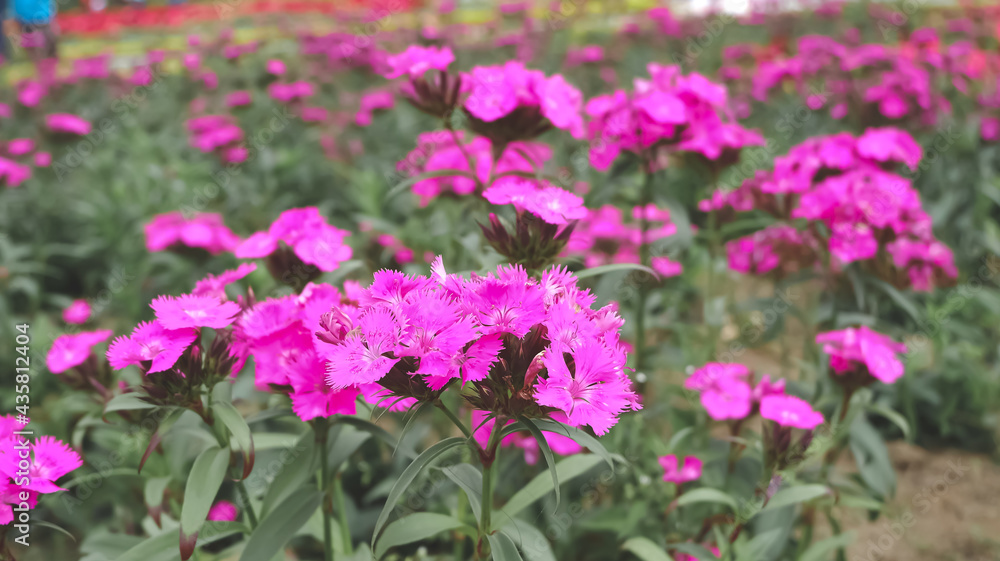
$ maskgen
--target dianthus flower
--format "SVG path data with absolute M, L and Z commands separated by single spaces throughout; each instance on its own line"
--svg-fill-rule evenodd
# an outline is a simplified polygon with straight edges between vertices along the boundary
M 232 233 L 224 224 L 220 215 L 213 213 L 203 213 L 187 218 L 179 211 L 156 215 L 144 228 L 147 248 L 150 252 L 155 252 L 182 247 L 200 248 L 212 254 L 217 254 L 233 250 L 240 242 L 239 238 Z
M 502 266 L 494 273 L 469 279 L 445 273 L 440 257 L 432 267 L 432 277 L 410 277 L 394 271 L 377 272 L 373 283 L 360 297 L 357 315 L 341 314 L 349 323 L 340 327 L 323 353 L 328 361 L 328 380 L 333 387 L 343 388 L 378 382 L 394 396 L 433 400 L 454 381 L 476 390 L 466 398 L 474 408 L 513 417 L 518 414 L 541 416 L 560 411 L 571 426 L 589 425 L 599 434 L 605 434 L 623 412 L 640 408 L 624 368 L 626 357 L 617 337 L 621 322 L 606 318 L 610 310 L 592 310 L 593 295 L 576 287 L 575 277 L 561 268 L 548 269 L 540 281 L 530 278 L 520 266 Z
M 265 258 L 281 252 L 280 244 L 284 244 L 304 263 L 315 266 L 321 271 L 332 271 L 337 269 L 341 263 L 351 258 L 353 249 L 343 242 L 350 233 L 334 227 L 328 224 L 315 206 L 284 211 L 271 225 L 268 230 L 258 232 L 250 236 L 233 251 L 238 258 Z M 272 274 L 279 272 L 272 267 Z
M 836 374 L 845 374 L 862 368 L 875 379 L 890 385 L 904 374 L 904 365 L 897 355 L 907 351 L 905 344 L 895 342 L 889 337 L 872 330 L 866 326 L 856 328 L 848 328 L 841 330 L 821 333 L 816 336 L 816 342 L 823 345 L 823 351 L 830 356 L 830 365 Z

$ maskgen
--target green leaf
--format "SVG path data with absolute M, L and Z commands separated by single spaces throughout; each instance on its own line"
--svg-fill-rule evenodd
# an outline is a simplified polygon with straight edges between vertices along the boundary
M 241 480 L 245 480 L 250 474 L 253 468 L 255 458 L 254 441 L 250 428 L 237 409 L 228 401 L 213 402 L 212 411 L 216 418 L 222 421 L 240 448 L 244 462 Z
M 507 535 L 514 543 L 523 556 L 528 561 L 557 561 L 548 539 L 542 531 L 534 524 L 521 520 L 515 519 L 512 523 L 504 527 L 500 532 Z
M 466 439 L 461 437 L 453 437 L 440 441 L 423 452 L 406 468 L 396 481 L 389 493 L 385 504 L 375 524 L 372 541 L 372 548 L 375 549 L 375 543 L 381 531 L 402 495 L 408 487 L 416 478 L 421 470 L 442 454 L 452 449 L 466 444 Z
M 614 470 L 616 460 L 622 463 L 628 463 L 620 456 L 611 454 L 598 439 L 581 429 L 547 419 L 537 419 L 533 421 L 541 430 L 569 437 L 581 445 L 600 457 Z
M 533 503 L 551 492 L 553 484 L 553 477 L 543 473 L 538 475 L 520 490 L 500 509 L 493 514 L 494 523 L 493 530 L 501 528 L 508 523 L 522 511 Z M 588 471 L 600 463 L 601 459 L 595 455 L 585 454 L 580 454 L 565 458 L 556 464 L 556 469 L 558 480 L 564 483 Z
M 685 427 L 674 434 L 668 443 L 667 448 L 667 453 L 674 453 L 678 445 L 689 435 L 693 433 L 694 427 Z
M 713 553 L 703 546 L 699 544 L 688 542 L 681 542 L 683 543 L 669 544 L 668 549 L 679 551 L 695 558 L 699 561 L 716 561 L 719 559 Z
M 922 315 L 913 302 L 894 287 L 884 281 L 877 279 L 871 279 L 870 282 L 883 291 L 919 325 L 922 323 Z
M 238 561 L 271 561 L 309 520 L 320 506 L 323 494 L 314 487 L 303 487 L 287 497 L 262 519 L 260 523 L 251 535 Z
M 607 273 L 619 271 L 637 270 L 645 272 L 651 275 L 656 279 L 660 279 L 660 275 L 650 268 L 641 264 L 629 263 L 617 263 L 613 264 L 602 265 L 582 270 L 576 273 L 576 278 L 581 279 L 601 275 Z
M 884 417 L 899 427 L 903 434 L 904 438 L 908 440 L 911 434 L 910 425 L 904 416 L 890 408 L 877 404 L 873 403 L 868 406 L 868 410 Z
M 895 473 L 885 443 L 875 428 L 862 415 L 858 415 L 850 426 L 850 447 L 858 466 L 861 478 L 870 489 L 883 498 L 893 495 L 895 488 Z
M 672 558 L 659 546 L 650 539 L 643 537 L 635 537 L 628 540 L 622 545 L 622 549 L 630 552 L 644 561 L 672 561 Z
M 402 444 L 399 439 L 395 438 L 392 434 L 374 423 L 357 417 L 349 416 L 337 417 L 337 423 L 343 423 L 371 434 L 375 437 L 380 439 L 393 449 L 400 451 L 407 457 L 414 458 L 418 455 L 410 447 L 399 448 Z
M 68 531 L 60 526 L 49 522 L 43 521 L 39 521 L 35 520 L 31 522 L 34 525 L 48 528 L 59 532 L 70 538 L 73 542 L 77 542 L 76 537 Z
M 477 520 L 481 518 L 482 504 L 482 473 L 472 465 L 463 463 L 452 466 L 444 467 L 440 469 L 445 475 L 463 490 L 468 498 L 470 507 L 472 508 Z
M 423 512 L 413 514 L 397 520 L 387 526 L 377 542 L 374 552 L 376 559 L 381 559 L 389 549 L 397 546 L 411 543 L 429 538 L 439 533 L 464 527 L 464 523 L 450 516 L 434 513 Z M 469 526 L 468 531 L 475 535 L 476 530 Z
M 830 491 L 825 485 L 817 484 L 809 484 L 785 488 L 780 490 L 772 496 L 763 510 L 770 510 L 809 501 L 824 496 L 830 495 Z
M 155 522 L 159 526 L 161 522 L 160 515 L 166 489 L 172 477 L 154 477 L 147 480 L 144 489 L 144 498 L 147 508 Z
M 717 489 L 705 487 L 684 492 L 676 501 L 678 506 L 684 506 L 697 503 L 705 502 L 726 504 L 727 506 L 731 507 L 733 511 L 738 511 L 738 506 L 737 501 L 731 496 Z
M 438 177 L 463 177 L 474 178 L 469 171 L 456 169 L 447 169 L 445 170 L 435 170 L 423 173 L 419 175 L 406 179 L 395 186 L 385 195 L 384 200 L 388 201 L 403 192 L 414 184 L 423 180 Z
M 130 549 L 114 561 L 175 561 L 181 558 L 177 549 L 177 544 L 179 537 L 179 530 L 172 530 L 149 538 Z
M 276 507 L 313 477 L 317 470 L 315 436 L 313 430 L 309 430 L 300 437 L 294 446 L 288 449 L 279 456 L 282 466 L 271 483 L 264 497 L 261 509 L 261 516 L 266 516 Z
M 557 510 L 561 499 L 559 479 L 555 467 L 555 460 L 552 452 L 544 436 L 538 426 L 529 419 L 520 416 L 519 420 L 531 433 L 535 439 L 545 460 L 553 481 L 553 489 L 556 501 L 554 510 Z
M 142 410 L 155 408 L 156 406 L 140 399 L 139 393 L 132 393 L 120 394 L 111 399 L 106 405 L 104 411 L 105 414 L 117 411 Z
M 486 535 L 491 547 L 491 553 L 494 561 L 523 561 L 523 559 L 518 551 L 516 546 L 509 536 L 504 533 L 495 533 Z
M 359 431 L 348 425 L 334 426 L 329 435 L 332 443 L 329 447 L 328 458 L 328 465 L 329 473 L 336 474 L 342 464 L 367 441 L 371 438 L 371 434 L 366 432 Z
M 848 532 L 815 542 L 799 557 L 798 561 L 824 561 L 830 558 L 830 553 L 837 549 L 845 548 L 851 544 L 855 538 L 855 531 L 848 531 Z
M 225 477 L 229 465 L 230 451 L 216 446 L 204 450 L 196 459 L 187 479 L 181 513 L 180 538 L 182 559 L 188 559 L 193 551 L 198 532 L 206 520 L 209 511 Z

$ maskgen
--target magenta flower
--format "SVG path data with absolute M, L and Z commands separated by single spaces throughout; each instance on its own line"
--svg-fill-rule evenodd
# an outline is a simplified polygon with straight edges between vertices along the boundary
M 34 164 L 38 167 L 48 167 L 52 162 L 52 155 L 48 152 L 40 151 L 35 153 L 34 158 Z
M 583 205 L 583 198 L 558 187 L 550 186 L 546 183 L 518 177 L 507 177 L 494 183 L 491 187 L 484 191 L 483 195 L 490 203 L 498 205 L 511 204 L 520 212 L 526 211 L 537 216 L 549 224 L 566 225 L 571 221 L 583 218 L 587 215 L 587 210 Z
M 91 132 L 91 124 L 87 121 L 73 114 L 61 113 L 46 115 L 46 125 L 52 132 L 63 133 L 85 136 Z
M 446 273 L 439 257 L 432 267 L 432 278 L 410 277 L 391 271 L 378 272 L 372 285 L 358 296 L 358 311 L 340 305 L 342 319 L 334 321 L 321 339 L 330 346 L 321 352 L 328 360 L 329 385 L 338 389 L 377 382 L 388 390 L 384 397 L 431 399 L 450 382 L 457 379 L 468 388 L 487 388 L 501 380 L 514 352 L 533 358 L 527 371 L 512 374 L 524 388 L 517 399 L 529 399 L 563 416 L 571 426 L 589 425 L 599 434 L 605 434 L 622 412 L 641 408 L 624 371 L 625 357 L 617 333 L 622 324 L 613 309 L 591 310 L 593 295 L 576 287 L 574 276 L 562 269 L 547 270 L 539 283 L 518 266 L 499 267 L 495 273 L 466 279 Z M 542 324 L 548 328 L 540 332 L 535 329 Z
M 166 371 L 173 367 L 187 348 L 197 337 L 196 329 L 190 328 L 173 330 L 167 329 L 160 323 L 155 321 L 139 323 L 130 336 L 123 336 L 114 340 L 108 349 L 106 355 L 112 367 L 119 370 L 134 365 L 144 368 L 146 374 Z M 149 363 L 148 369 L 145 363 Z
M 359 126 L 366 127 L 371 125 L 374 111 L 378 109 L 389 109 L 395 106 L 395 101 L 392 92 L 387 90 L 376 90 L 365 93 L 360 100 L 360 108 L 355 117 L 355 123 Z
M 233 107 L 251 105 L 251 95 L 249 91 L 243 90 L 237 90 L 227 94 L 225 100 L 226 107 Z
M 286 66 L 284 62 L 280 60 L 276 59 L 269 59 L 266 64 L 266 71 L 270 74 L 277 76 L 285 75 L 286 70 Z
M 35 147 L 35 143 L 33 140 L 26 138 L 18 138 L 10 141 L 7 145 L 7 151 L 10 156 L 21 156 L 29 153 L 33 151 Z
M 22 451 L 13 449 L 12 439 L 0 443 L 0 474 L 14 480 L 20 489 L 36 493 L 50 493 L 66 490 L 55 483 L 60 478 L 82 466 L 82 460 L 79 455 L 64 443 L 50 436 L 41 436 L 30 445 L 30 459 L 26 460 L 20 455 Z M 27 477 L 20 476 L 19 472 L 27 472 Z M 23 460 L 28 464 L 25 470 Z M 17 482 L 24 482 L 20 486 Z M 0 516 L 4 516 L 1 509 Z
M 817 334 L 816 342 L 823 345 L 823 351 L 830 356 L 830 365 L 836 374 L 842 374 L 863 365 L 871 376 L 887 384 L 891 384 L 904 374 L 904 365 L 896 354 L 908 352 L 906 346 L 901 343 L 897 343 L 887 336 L 874 331 L 865 326 Z
M 214 297 L 185 294 L 177 297 L 167 296 L 160 296 L 152 301 L 151 306 L 156 314 L 157 320 L 164 328 L 172 330 L 199 327 L 210 327 L 214 329 L 220 329 L 229 326 L 241 310 L 239 304 L 227 301 L 222 301 Z
M 822 424 L 824 420 L 823 415 L 813 409 L 809 403 L 799 398 L 788 395 L 772 395 L 763 397 L 760 403 L 760 413 L 763 418 L 771 420 L 782 426 L 811 430 Z
M 176 211 L 155 216 L 144 228 L 147 249 L 151 252 L 163 251 L 180 246 L 184 246 L 203 249 L 212 254 L 217 254 L 235 249 L 241 241 L 224 224 L 220 215 L 213 213 L 200 213 L 189 219 L 180 212 Z
M 28 80 L 21 83 L 18 89 L 18 100 L 24 107 L 36 107 L 47 93 L 46 87 L 39 81 Z
M 391 55 L 386 58 L 386 63 L 389 69 L 382 74 L 387 78 L 392 79 L 406 75 L 412 78 L 419 78 L 429 70 L 435 69 L 442 71 L 446 71 L 448 67 L 455 59 L 454 55 L 449 47 L 424 47 L 417 45 L 411 45 L 401 53 L 395 55 Z
M 74 335 L 62 334 L 54 340 L 46 359 L 47 366 L 52 373 L 59 374 L 84 363 L 91 355 L 92 347 L 107 340 L 113 333 L 110 329 L 91 332 L 84 332 Z
M 741 419 L 750 414 L 752 405 L 752 389 L 745 379 L 751 373 L 746 366 L 738 363 L 709 363 L 694 371 L 684 384 L 685 388 L 699 391 L 701 402 L 710 416 L 715 420 Z
M 32 176 L 31 168 L 27 166 L 19 164 L 13 161 L 0 157 L 0 179 L 10 188 L 17 187 Z
M 540 71 L 526 69 L 522 62 L 510 61 L 501 66 L 477 66 L 468 74 L 463 75 L 462 89 L 469 92 L 463 106 L 471 116 L 485 123 L 490 123 L 512 114 L 516 109 L 535 110 L 554 127 L 568 131 L 576 138 L 582 138 L 585 130 L 581 113 L 583 105 L 582 94 L 574 87 L 568 84 L 560 74 L 548 78 Z M 522 136 L 511 140 L 527 140 L 536 135 L 525 129 Z M 530 126 L 538 127 L 541 123 L 532 122 Z
M 234 521 L 238 518 L 239 510 L 233 503 L 224 500 L 215 502 L 211 507 L 207 516 L 207 520 L 212 521 Z
M 191 294 L 198 297 L 212 297 L 221 300 L 227 299 L 225 288 L 229 285 L 245 277 L 257 269 L 256 263 L 242 263 L 234 270 L 228 270 L 219 275 L 209 275 L 205 278 L 197 282 Z
M 671 454 L 658 459 L 661 466 L 664 470 L 663 480 L 667 482 L 671 482 L 679 485 L 683 483 L 696 480 L 701 477 L 702 467 L 702 460 L 693 456 L 686 456 L 683 462 L 683 466 L 679 468 L 679 458 L 675 455 Z
M 83 299 L 78 299 L 73 301 L 70 305 L 63 310 L 62 314 L 62 318 L 66 323 L 73 324 L 84 324 L 91 316 L 92 310 L 88 302 Z
M 314 206 L 284 211 L 267 231 L 258 232 L 250 236 L 233 251 L 238 258 L 264 258 L 278 250 L 278 242 L 283 242 L 294 251 L 295 255 L 305 263 L 313 265 L 326 272 L 336 270 L 342 262 L 349 260 L 353 253 L 351 247 L 345 244 L 344 240 L 350 233 L 329 225 Z

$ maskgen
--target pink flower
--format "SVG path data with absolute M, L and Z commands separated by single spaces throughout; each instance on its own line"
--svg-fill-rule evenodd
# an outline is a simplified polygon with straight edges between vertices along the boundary
M 213 297 L 186 294 L 178 297 L 166 296 L 161 296 L 152 301 L 151 306 L 156 314 L 157 320 L 164 328 L 173 330 L 197 327 L 210 327 L 214 329 L 220 329 L 229 326 L 241 310 L 239 305 L 233 302 L 223 301 Z
M 568 84 L 560 74 L 547 79 L 542 71 L 526 69 L 521 62 L 511 61 L 502 66 L 485 67 L 481 66 L 474 67 L 471 73 L 463 75 L 462 88 L 470 93 L 464 103 L 465 110 L 483 122 L 492 122 L 511 114 L 517 107 L 534 108 L 555 127 L 568 131 L 576 138 L 582 138 L 584 131 L 583 119 L 580 113 L 583 105 L 582 94 L 574 87 Z
M 350 233 L 328 225 L 315 206 L 284 211 L 267 231 L 255 233 L 234 249 L 234 254 L 239 258 L 261 258 L 269 255 L 278 249 L 278 242 L 285 242 L 303 262 L 314 265 L 323 271 L 332 271 L 337 269 L 341 263 L 350 259 L 353 253 L 351 248 L 343 242 Z
M 15 450 L 12 444 L 21 437 L 0 443 L 0 473 L 15 481 L 15 486 L 19 482 L 25 482 L 19 486 L 21 490 L 37 493 L 50 493 L 66 490 L 56 484 L 58 479 L 82 466 L 82 460 L 79 455 L 64 443 L 50 436 L 42 436 L 30 444 L 30 458 L 23 458 L 20 454 L 25 450 Z M 4 515 L 0 508 L 0 516 Z M 27 463 L 26 470 L 23 463 Z M 27 471 L 27 476 L 22 475 Z
M 35 148 L 35 144 L 33 140 L 26 138 L 18 138 L 10 141 L 7 145 L 7 152 L 12 156 L 21 156 L 29 153 Z
M 41 82 L 28 80 L 21 83 L 18 89 L 18 100 L 24 107 L 34 107 L 38 106 L 41 100 L 47 93 L 47 89 Z
M 760 413 L 762 417 L 776 422 L 781 426 L 811 430 L 822 424 L 824 420 L 823 415 L 812 408 L 809 403 L 797 397 L 786 395 L 770 395 L 763 398 L 760 403 Z
M 685 381 L 684 388 L 701 391 L 700 400 L 711 418 L 718 420 L 735 419 L 743 419 L 750 413 L 752 404 L 752 391 L 750 385 L 743 379 L 749 375 L 749 370 L 746 366 L 736 363 L 709 363 L 694 371 L 690 377 Z
M 552 186 L 540 186 L 538 182 L 524 178 L 510 177 L 497 182 L 483 193 L 484 197 L 493 204 L 512 204 L 517 210 L 530 212 L 549 224 L 564 225 L 573 220 L 584 218 L 587 214 L 582 198 L 561 188 Z
M 243 106 L 251 104 L 251 95 L 249 91 L 243 90 L 237 90 L 227 94 L 225 100 L 226 107 L 232 107 Z
M 151 363 L 145 374 L 166 371 L 173 367 L 187 348 L 197 337 L 197 331 L 192 328 L 172 330 L 167 329 L 160 323 L 155 321 L 139 323 L 130 336 L 123 336 L 114 340 L 107 350 L 107 358 L 112 367 L 118 370 L 134 365 L 143 367 L 146 362 Z
M 830 356 L 830 365 L 836 373 L 842 374 L 862 364 L 873 377 L 887 384 L 891 384 L 904 374 L 904 365 L 896 354 L 907 352 L 906 345 L 897 343 L 887 336 L 874 331 L 865 326 L 817 334 L 816 342 L 823 345 L 823 351 Z
M 234 270 L 228 270 L 217 276 L 209 275 L 204 279 L 197 282 L 194 289 L 191 294 L 197 297 L 210 297 L 222 300 L 226 299 L 225 287 L 245 277 L 257 269 L 256 263 L 242 263 Z
M 89 319 L 92 312 L 90 305 L 85 299 L 76 299 L 68 307 L 63 310 L 62 317 L 65 322 L 71 324 L 83 324 Z
M 283 75 L 286 71 L 286 67 L 284 62 L 280 60 L 276 59 L 269 59 L 266 64 L 266 71 L 271 74 L 277 76 Z
M 411 45 L 401 53 L 387 57 L 386 62 L 389 68 L 383 75 L 387 78 L 392 79 L 406 75 L 411 78 L 418 78 L 431 69 L 446 71 L 448 67 L 455 59 L 454 55 L 449 47 L 424 47 L 417 45 Z
M 0 180 L 4 180 L 8 187 L 12 188 L 18 186 L 32 176 L 31 168 L 0 157 Z
M 360 108 L 355 119 L 356 124 L 360 126 L 369 126 L 372 121 L 373 112 L 377 109 L 389 109 L 393 107 L 395 103 L 392 92 L 388 90 L 376 90 L 364 94 L 360 101 Z
M 164 251 L 174 246 L 185 246 L 204 249 L 212 254 L 217 254 L 235 249 L 240 241 L 224 224 L 220 215 L 213 213 L 200 213 L 189 219 L 178 211 L 155 216 L 144 228 L 147 248 L 150 252 Z
M 91 354 L 92 347 L 106 340 L 114 334 L 109 329 L 91 332 L 84 332 L 74 335 L 61 335 L 55 339 L 50 349 L 46 361 L 49 369 L 53 374 L 58 374 L 84 363 Z
M 677 484 L 696 480 L 700 478 L 702 470 L 702 462 L 699 458 L 692 456 L 685 457 L 683 463 L 683 467 L 678 467 L 679 460 L 676 455 L 671 454 L 659 458 L 659 462 L 664 470 L 663 480 Z
M 207 520 L 212 521 L 234 521 L 237 519 L 239 512 L 238 508 L 232 503 L 224 500 L 215 502 L 211 507 L 207 516 Z
M 51 131 L 85 136 L 91 132 L 91 124 L 85 120 L 73 114 L 61 113 L 46 115 L 46 125 Z
M 47 167 L 51 165 L 52 159 L 52 155 L 48 152 L 40 151 L 35 154 L 34 158 L 34 162 L 37 167 Z

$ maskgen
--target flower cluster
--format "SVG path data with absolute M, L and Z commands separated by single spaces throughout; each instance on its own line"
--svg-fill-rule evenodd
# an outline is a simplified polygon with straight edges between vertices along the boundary
M 504 174 L 534 174 L 552 155 L 552 149 L 544 144 L 533 142 L 514 142 L 507 145 L 496 158 L 494 146 L 488 138 L 475 137 L 469 142 L 461 130 L 452 134 L 448 131 L 435 131 L 420 134 L 417 139 L 417 147 L 397 164 L 397 170 L 408 175 L 426 174 L 435 176 L 421 179 L 415 182 L 412 189 L 419 198 L 422 206 L 446 191 L 461 195 L 475 193 L 479 185 L 489 185 L 492 177 L 501 177 L 496 181 L 502 181 Z M 463 175 L 445 175 L 437 173 L 446 170 L 464 171 Z
M 519 266 L 501 266 L 495 273 L 466 279 L 446 273 L 439 257 L 432 268 L 432 277 L 409 277 L 394 271 L 379 271 L 372 285 L 360 293 L 358 309 L 335 306 L 322 339 L 330 344 L 321 351 L 328 361 L 328 381 L 335 389 L 379 384 L 388 396 L 433 401 L 454 382 L 466 387 L 465 399 L 476 409 L 511 419 L 523 415 L 536 418 L 560 411 L 571 426 L 590 426 L 600 435 L 608 431 L 622 412 L 640 407 L 624 369 L 626 357 L 617 333 L 622 323 L 613 306 L 592 310 L 594 295 L 577 287 L 574 276 L 560 268 L 547 269 L 539 281 L 531 278 Z
M 62 477 L 82 466 L 82 458 L 66 444 L 50 436 L 42 436 L 32 441 L 23 435 L 14 434 L 25 429 L 25 424 L 10 416 L 0 417 L 0 527 L 14 522 L 27 524 L 29 515 L 26 511 L 37 506 L 39 495 L 66 490 L 55 483 Z
M 699 392 L 701 402 L 710 417 L 717 420 L 743 420 L 758 411 L 763 418 L 772 420 L 782 426 L 806 429 L 813 429 L 824 422 L 823 416 L 811 408 L 808 403 L 796 397 L 785 394 L 785 381 L 781 379 L 773 382 L 767 374 L 755 383 L 753 373 L 745 365 L 737 363 L 709 363 L 695 371 L 685 380 L 684 387 Z
M 151 252 L 156 252 L 168 250 L 181 251 L 185 248 L 194 248 L 204 250 L 213 255 L 233 250 L 240 244 L 240 239 L 226 227 L 220 215 L 213 213 L 199 213 L 188 219 L 180 210 L 155 216 L 144 228 L 147 249 Z
M 233 253 L 239 258 L 265 258 L 269 270 L 276 279 L 291 284 L 305 284 L 293 282 L 302 278 L 309 280 L 316 276 L 316 271 L 330 272 L 352 257 L 352 248 L 344 243 L 345 239 L 351 233 L 328 224 L 315 206 L 284 211 L 271 225 L 268 230 L 256 232 L 240 244 Z
M 583 105 L 583 95 L 559 74 L 547 78 L 542 71 L 527 69 L 524 64 L 516 61 L 510 61 L 503 65 L 474 67 L 470 73 L 462 75 L 462 91 L 468 93 L 462 105 L 468 115 L 472 130 L 490 139 L 495 145 L 503 147 L 511 142 L 531 140 L 552 127 L 568 131 L 576 138 L 582 138 L 584 134 L 584 124 L 581 112 Z
M 698 74 L 682 75 L 680 67 L 651 63 L 648 67 L 650 79 L 636 79 L 631 93 L 620 90 L 593 98 L 586 104 L 586 113 L 591 119 L 588 125 L 588 133 L 591 140 L 590 159 L 592 165 L 599 170 L 607 170 L 622 151 L 640 154 L 650 153 L 661 147 L 667 147 L 673 152 L 687 152 L 709 161 L 717 161 L 722 165 L 732 163 L 743 147 L 764 144 L 764 139 L 757 132 L 745 129 L 731 119 L 728 110 L 726 88 Z
M 862 384 L 866 385 L 877 380 L 886 384 L 891 384 L 904 375 L 904 365 L 897 355 L 908 352 L 905 344 L 895 342 L 889 337 L 872 330 L 865 326 L 821 333 L 816 336 L 816 344 L 823 344 L 823 350 L 829 357 L 831 367 L 838 378 L 862 378 Z
M 196 148 L 205 153 L 217 153 L 222 161 L 228 163 L 238 163 L 246 160 L 248 156 L 248 149 L 243 145 L 244 133 L 231 117 L 224 115 L 207 115 L 187 120 L 187 128 L 191 135 L 190 140 L 191 146 Z
M 766 273 L 780 267 L 786 272 L 810 265 L 823 245 L 832 257 L 831 266 L 836 272 L 849 263 L 870 261 L 877 272 L 882 272 L 881 262 L 906 274 L 905 279 L 898 273 L 885 273 L 895 285 L 911 285 L 915 290 L 928 290 L 958 276 L 951 251 L 933 237 L 930 220 L 911 181 L 891 170 L 902 163 L 915 170 L 921 160 L 921 149 L 907 133 L 895 128 L 873 128 L 856 138 L 848 133 L 812 138 L 792 148 L 787 155 L 776 158 L 773 172 L 760 172 L 733 191 L 718 191 L 698 205 L 704 211 L 745 212 L 756 208 L 782 221 L 805 219 L 811 224 L 823 223 L 825 234 L 811 226 L 808 231 L 799 231 L 789 224 L 779 224 L 729 244 L 731 268 L 743 272 Z
M 567 254 L 572 255 L 582 255 L 584 265 L 589 268 L 612 263 L 640 263 L 640 246 L 644 243 L 648 245 L 676 234 L 677 229 L 671 220 L 669 211 L 651 204 L 644 207 L 633 207 L 632 212 L 632 220 L 626 223 L 622 209 L 612 205 L 605 205 L 596 209 L 588 209 L 586 214 L 577 224 L 567 246 Z M 683 272 L 683 265 L 667 256 L 653 256 L 651 260 L 650 266 L 660 275 L 665 277 L 677 276 Z M 644 241 L 641 224 L 644 214 L 648 225 Z

